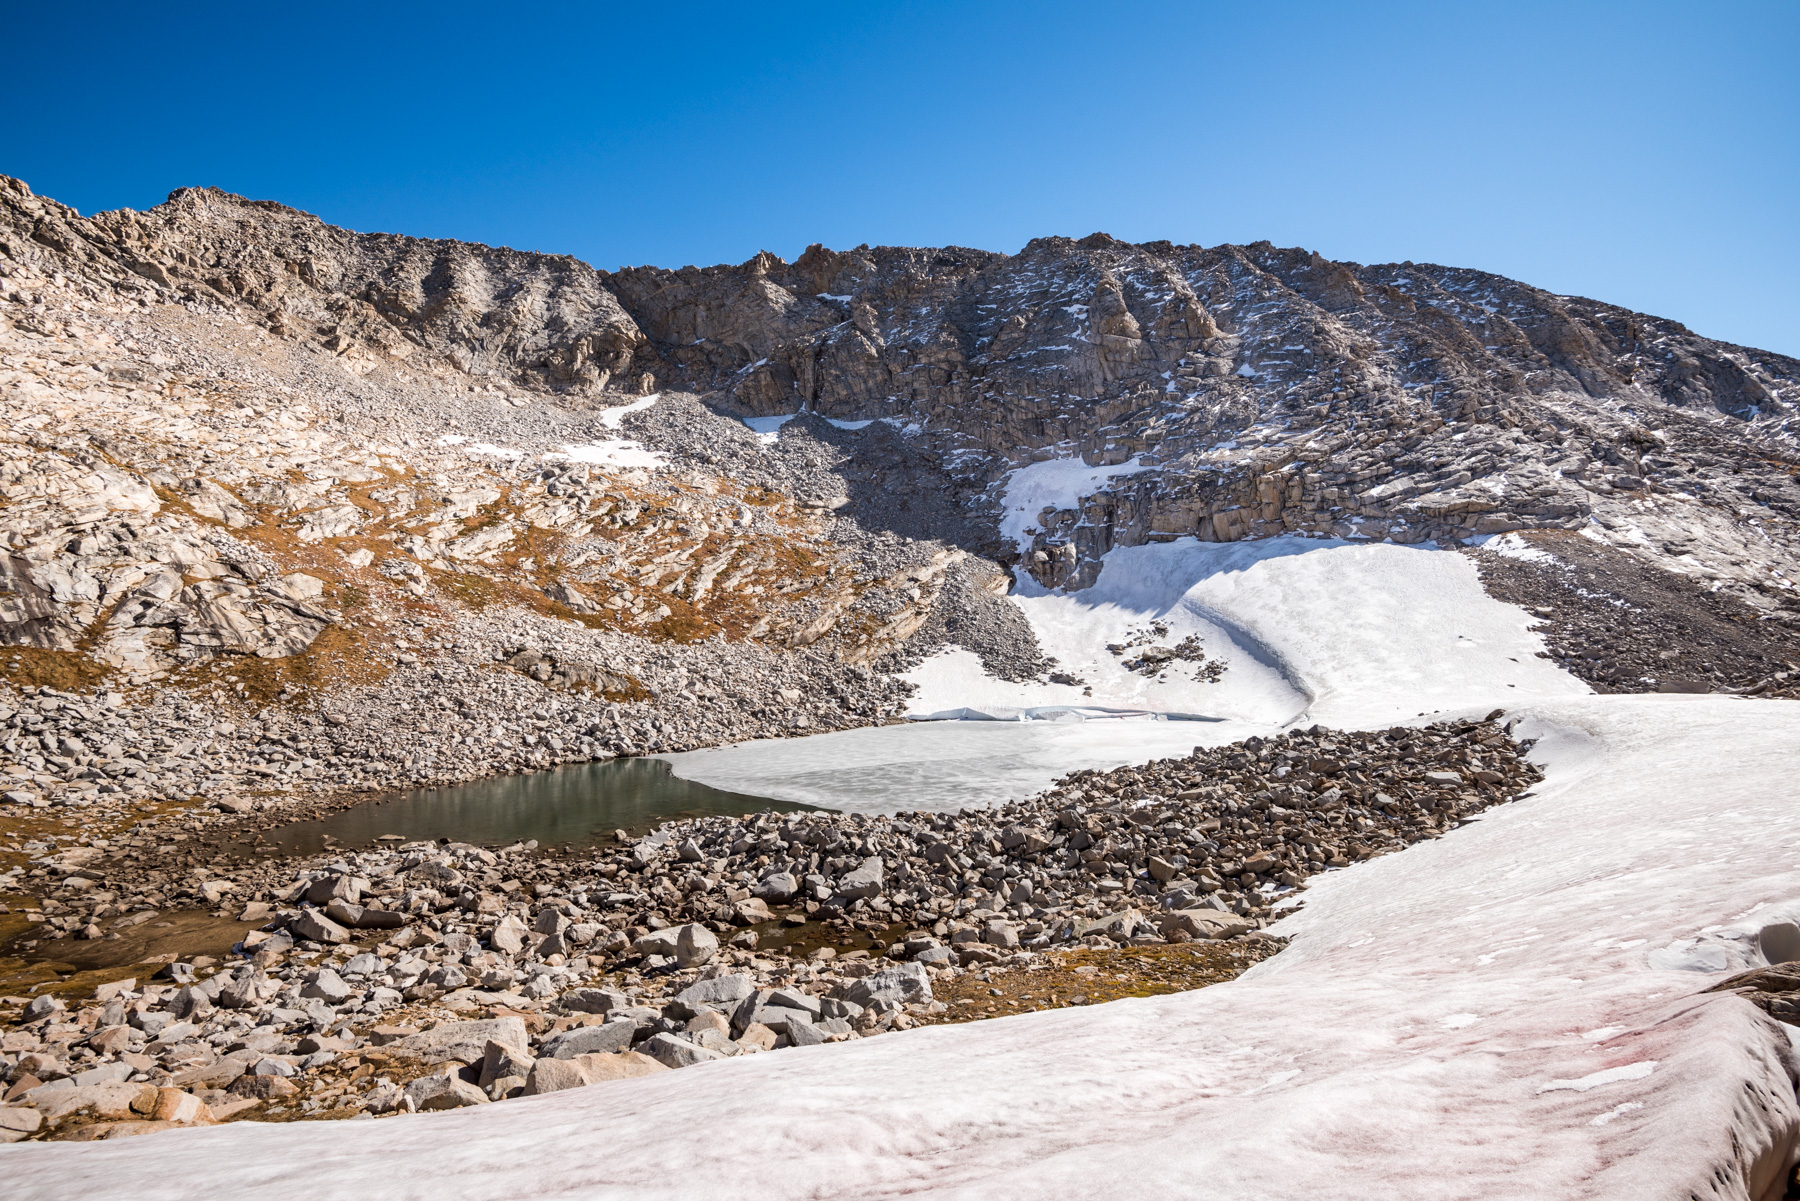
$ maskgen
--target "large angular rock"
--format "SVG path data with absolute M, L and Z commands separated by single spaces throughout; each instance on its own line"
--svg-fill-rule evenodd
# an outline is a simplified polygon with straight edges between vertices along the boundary
M 814 1022 L 819 1010 L 816 1001 L 810 1008 L 799 1004 L 787 1005 L 776 1003 L 774 990 L 762 990 L 739 1003 L 732 1016 L 733 1029 L 746 1030 L 755 1025 L 761 1025 L 779 1033 L 787 1033 L 791 1024 Z
M 489 938 L 490 945 L 494 950 L 502 952 L 510 956 L 515 956 L 521 952 L 531 934 L 530 929 L 514 915 L 509 915 L 497 923 Z
M 452 1060 L 470 1064 L 483 1061 L 489 1040 L 509 1047 L 526 1048 L 531 1044 L 523 1020 L 517 1016 L 456 1022 L 444 1022 L 431 1029 L 407 1036 L 386 1046 L 390 1052 L 430 1063 Z
M 37 1109 L 21 1105 L 0 1105 L 0 1130 L 26 1135 L 36 1132 L 42 1126 L 43 1118 Z
M 489 1098 L 481 1089 L 454 1076 L 434 1075 L 415 1079 L 406 1086 L 405 1095 L 412 1100 L 417 1110 L 424 1111 L 445 1110 L 489 1103 Z
M 774 920 L 774 915 L 765 901 L 757 897 L 749 897 L 734 903 L 732 907 L 734 920 L 737 924 L 747 926 L 761 924 Z
M 616 1020 L 600 1025 L 580 1026 L 559 1033 L 545 1040 L 540 1048 L 540 1058 L 572 1059 L 585 1054 L 608 1053 L 626 1050 L 631 1047 L 637 1028 L 636 1023 L 628 1020 Z
M 669 1068 L 679 1068 L 722 1059 L 726 1056 L 664 1031 L 653 1036 L 645 1042 L 643 1052 Z
M 867 858 L 855 869 L 843 876 L 835 888 L 837 896 L 853 900 L 874 897 L 881 892 L 884 879 L 884 864 L 880 857 L 872 856 Z
M 365 886 L 365 880 L 346 874 L 335 874 L 322 877 L 310 882 L 302 898 L 311 905 L 324 907 L 334 900 L 341 900 L 354 904 L 359 901 Z
M 929 973 L 920 963 L 912 962 L 899 965 L 850 982 L 838 989 L 836 995 L 841 999 L 868 1008 L 878 1008 L 888 1012 L 907 1004 L 929 1004 L 933 999 Z
M 34 1089 L 26 1095 L 44 1118 L 53 1122 L 80 1110 L 91 1111 L 97 1118 L 117 1120 L 137 1117 L 146 1118 L 154 1111 L 159 1098 L 157 1089 L 154 1085 L 108 1082 L 49 1090 L 42 1088 Z
M 173 1077 L 172 1084 L 185 1088 L 201 1088 L 225 1089 L 240 1077 L 261 1057 L 258 1052 L 250 1050 L 239 1050 L 228 1054 L 211 1064 L 197 1066 L 178 1073 Z
M 578 1057 L 574 1062 L 580 1065 L 589 1084 L 656 1074 L 671 1069 L 649 1056 L 636 1051 L 626 1051 L 614 1054 L 595 1054 Z
M 302 911 L 290 924 L 290 930 L 298 938 L 329 944 L 340 944 L 350 941 L 348 931 L 321 913 L 309 909 Z
M 213 1114 L 205 1102 L 191 1093 L 175 1087 L 165 1087 L 158 1090 L 158 1099 L 151 1116 L 152 1120 L 186 1125 L 197 1124 L 211 1124 L 214 1120 Z
M 676 995 L 672 1002 L 678 1017 L 691 1018 L 708 1008 L 732 1008 L 756 991 L 752 978 L 743 974 L 728 974 L 708 980 L 697 981 Z
M 509 1077 L 527 1078 L 536 1060 L 524 1049 L 490 1040 L 486 1046 L 478 1085 L 485 1090 L 497 1080 Z
M 1127 939 L 1147 924 L 1140 913 L 1132 908 L 1094 918 L 1077 918 L 1073 925 L 1074 936 L 1078 939 L 1095 934 L 1101 934 L 1119 940 Z
M 405 924 L 406 916 L 397 911 L 366 907 L 341 900 L 333 900 L 327 904 L 325 912 L 329 919 L 351 929 L 398 929 Z
M 653 1074 L 669 1070 L 669 1066 L 639 1052 L 627 1051 L 614 1054 L 589 1054 L 570 1060 L 540 1059 L 535 1064 L 523 1090 L 524 1095 L 532 1095 Z
M 329 968 L 319 968 L 303 988 L 300 994 L 302 998 L 315 998 L 333 1005 L 341 1004 L 351 996 L 353 991 L 337 972 Z
M 678 966 L 685 967 L 706 963 L 717 953 L 719 943 L 712 931 L 696 923 L 690 923 L 653 932 L 633 942 L 633 953 L 644 956 L 666 956 L 674 958 Z
M 245 1074 L 233 1083 L 227 1091 L 232 1096 L 263 1101 L 278 1099 L 294 1095 L 299 1090 L 289 1079 L 276 1075 L 259 1075 Z
M 562 1060 L 551 1058 L 543 1058 L 535 1062 L 527 1076 L 522 1095 L 531 1096 L 587 1086 L 588 1080 L 580 1065 L 572 1059 Z
M 764 877 L 753 890 L 755 896 L 768 904 L 784 904 L 792 900 L 799 891 L 802 883 L 790 872 L 777 872 Z
M 1256 928 L 1250 919 L 1208 908 L 1197 908 L 1176 911 L 1165 915 L 1158 923 L 1159 929 L 1165 939 L 1176 933 L 1186 934 L 1190 938 L 1198 940 L 1226 939 Z
M 591 988 L 579 988 L 563 994 L 560 1001 L 566 1009 L 582 1012 L 604 1014 L 630 1007 L 633 1002 L 625 994 L 610 990 Z

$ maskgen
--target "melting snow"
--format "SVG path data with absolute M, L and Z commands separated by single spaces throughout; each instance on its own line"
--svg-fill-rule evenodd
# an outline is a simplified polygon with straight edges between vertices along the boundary
M 1553 1080 L 1537 1088 L 1539 1093 L 1563 1090 L 1584 1092 L 1596 1087 L 1626 1081 L 1640 1080 L 1650 1076 L 1656 1067 L 1656 1060 L 1647 1060 L 1591 1073 L 1580 1078 Z
M 466 435 L 448 434 L 437 438 L 437 444 L 441 446 L 459 446 L 468 454 L 498 457 L 516 460 L 524 458 L 524 451 L 485 442 L 477 442 L 471 443 Z

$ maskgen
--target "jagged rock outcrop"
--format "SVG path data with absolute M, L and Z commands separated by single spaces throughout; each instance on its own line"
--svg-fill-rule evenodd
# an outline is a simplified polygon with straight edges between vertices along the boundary
M 1132 245 L 1096 236 L 1036 239 L 1016 255 L 862 247 L 841 254 L 815 246 L 791 266 L 765 254 L 742 267 L 629 272 L 608 278 L 672 374 L 750 415 L 809 409 L 842 422 L 885 417 L 916 426 L 969 481 L 997 493 L 1008 471 L 1037 459 L 1080 456 L 1090 463 L 1141 466 L 1075 507 L 1042 513 L 1024 565 L 1047 584 L 1083 587 L 1111 546 L 1185 534 L 1222 541 L 1296 531 L 1417 540 L 1535 528 L 1649 523 L 1651 540 L 1697 529 L 1714 569 L 1750 554 L 1771 529 L 1790 563 L 1800 503 L 1793 432 L 1800 362 L 1703 338 L 1675 323 L 1537 289 L 1483 272 L 1410 263 L 1365 267 L 1271 246 Z M 1638 514 L 1638 499 L 1685 494 L 1699 500 L 1665 514 Z M 1762 517 L 1764 530 L 1744 540 L 1742 517 Z M 1741 587 L 1758 586 L 1747 573 L 1728 572 Z M 731 321 L 706 325 L 722 304 Z
M 55 201 L 31 195 L 19 180 L 0 180 L 0 247 L 10 258 L 32 262 L 29 242 L 50 250 L 65 267 L 113 284 L 139 285 L 151 295 L 201 297 L 242 307 L 276 333 L 313 340 L 360 373 L 382 361 L 403 363 L 421 354 L 436 357 L 475 377 L 494 375 L 536 387 L 593 393 L 629 365 L 644 337 L 594 271 L 571 257 L 535 254 L 468 243 L 346 231 L 280 204 L 247 200 L 213 188 L 184 188 L 148 214 L 119 209 L 87 219 Z

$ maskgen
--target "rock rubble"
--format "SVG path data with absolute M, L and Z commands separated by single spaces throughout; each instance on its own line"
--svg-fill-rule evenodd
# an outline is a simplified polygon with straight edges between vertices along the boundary
M 1031 799 L 962 814 L 777 814 L 679 821 L 612 851 L 555 857 L 526 848 L 420 843 L 316 858 L 298 870 L 275 860 L 194 870 L 182 881 L 127 854 L 86 860 L 43 904 L 44 923 L 95 933 L 184 905 L 230 905 L 249 926 L 233 962 L 170 962 L 156 980 L 111 982 L 72 1015 L 54 994 L 23 1002 L 5 1039 L 11 1102 L 51 1112 L 45 1134 L 76 1112 L 111 1121 L 119 1106 L 84 1090 L 97 1083 L 189 1090 L 194 1121 L 248 1111 L 349 1116 L 479 1104 L 781 1048 L 865 1037 L 942 1015 L 933 984 L 992 967 L 1028 967 L 1055 947 L 1149 946 L 1247 936 L 1311 874 L 1440 835 L 1541 778 L 1493 714 L 1489 719 L 1359 734 L 1317 727 L 1114 771 L 1077 773 Z M 70 870 L 69 860 L 43 856 L 44 870 Z

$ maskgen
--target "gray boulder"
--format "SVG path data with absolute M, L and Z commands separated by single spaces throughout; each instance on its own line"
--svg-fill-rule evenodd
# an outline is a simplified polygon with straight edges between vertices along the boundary
M 1157 925 L 1164 938 L 1180 933 L 1197 940 L 1213 940 L 1229 938 L 1255 928 L 1254 923 L 1246 918 L 1208 908 L 1177 910 L 1164 916 Z
M 419 1078 L 409 1083 L 404 1090 L 406 1096 L 412 1099 L 416 1108 L 421 1111 L 445 1110 L 489 1103 L 489 1099 L 481 1089 L 454 1076 L 434 1075 Z
M 654 1035 L 643 1045 L 643 1052 L 670 1068 L 678 1068 L 725 1058 L 722 1054 L 666 1032 Z
M 842 999 L 867 1008 L 877 1008 L 887 1012 L 907 1004 L 929 1004 L 933 999 L 929 974 L 923 965 L 914 962 L 901 964 L 853 981 L 839 988 L 837 995 Z
M 325 915 L 313 910 L 303 910 L 290 924 L 289 928 L 296 937 L 322 943 L 341 944 L 349 941 L 348 931 Z
M 791 900 L 800 891 L 801 883 L 791 872 L 777 872 L 763 878 L 753 891 L 756 897 L 768 903 L 782 904 Z
M 884 879 L 884 864 L 879 856 L 871 856 L 863 861 L 858 867 L 845 875 L 838 883 L 835 891 L 838 896 L 853 900 L 874 897 L 881 892 Z
M 341 1004 L 351 996 L 352 990 L 337 972 L 329 968 L 322 968 L 315 972 L 301 991 L 301 998 L 316 998 L 333 1005 Z
M 690 1019 L 705 1009 L 734 1007 L 756 991 L 752 978 L 742 974 L 731 974 L 696 982 L 675 996 L 673 1003 L 680 1011 L 679 1016 Z
M 1148 924 L 1135 909 L 1127 909 L 1095 918 L 1079 918 L 1074 923 L 1074 936 L 1079 939 L 1096 933 L 1120 940 L 1128 939 Z
M 607 1053 L 630 1049 L 638 1027 L 634 1021 L 618 1020 L 599 1025 L 579 1026 L 559 1033 L 545 1040 L 540 1048 L 540 1058 L 571 1059 L 584 1054 Z
M 518 1016 L 457 1022 L 444 1022 L 430 1030 L 407 1036 L 387 1046 L 392 1053 L 431 1062 L 454 1060 L 470 1064 L 483 1061 L 489 1040 L 511 1047 L 525 1048 L 530 1045 L 528 1033 L 523 1021 Z
M 342 900 L 354 904 L 360 899 L 364 886 L 364 880 L 345 874 L 326 876 L 311 882 L 303 895 L 305 900 L 312 905 L 324 906 L 335 900 Z
M 479 1085 L 485 1091 L 496 1081 L 510 1077 L 528 1078 L 536 1060 L 522 1048 L 513 1047 L 491 1040 L 487 1043 L 482 1063 Z
M 631 999 L 624 994 L 610 990 L 591 988 L 579 988 L 563 994 L 561 1001 L 565 1008 L 580 1012 L 605 1014 L 626 1008 L 632 1004 Z
M 341 900 L 333 900 L 326 906 L 325 914 L 331 920 L 349 928 L 358 929 L 397 929 L 405 924 L 405 915 L 397 911 L 371 908 Z
M 31 1000 L 25 1007 L 24 1016 L 25 1021 L 32 1021 L 42 1018 L 65 1008 L 64 1002 L 59 998 L 49 995 L 41 995 Z
M 718 939 L 710 930 L 696 922 L 655 931 L 633 942 L 633 953 L 644 956 L 662 956 L 673 957 L 679 967 L 695 966 L 710 961 L 719 949 Z

